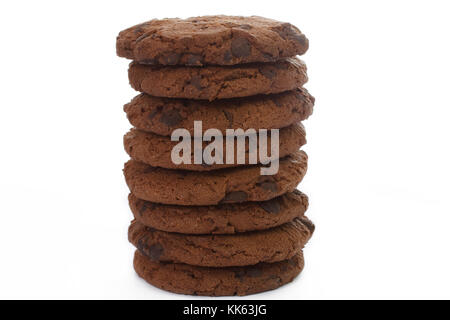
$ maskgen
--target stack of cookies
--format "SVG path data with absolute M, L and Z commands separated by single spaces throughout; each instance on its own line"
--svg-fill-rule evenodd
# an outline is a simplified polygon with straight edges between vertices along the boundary
M 132 87 L 141 93 L 123 108 L 133 127 L 124 137 L 125 149 L 132 159 L 125 164 L 124 173 L 130 191 L 129 204 L 135 218 L 129 228 L 129 240 L 136 248 L 134 266 L 138 275 L 157 287 L 173 292 L 196 295 L 246 295 L 276 288 L 293 280 L 302 270 L 304 263 L 302 249 L 314 231 L 314 225 L 304 215 L 308 205 L 308 197 L 296 189 L 307 170 L 307 154 L 298 149 L 306 143 L 304 128 L 300 122 L 311 115 L 315 99 L 303 87 L 307 80 L 305 64 L 294 56 L 304 54 L 308 48 L 308 40 L 298 29 L 290 24 L 259 17 L 206 16 L 193 18 L 153 20 L 121 31 L 117 39 L 117 55 L 133 60 L 129 67 L 129 80 Z M 279 129 L 277 139 L 269 133 L 266 146 L 278 141 L 278 171 L 269 175 L 260 174 L 267 165 L 259 154 L 255 163 L 249 164 L 255 150 L 247 144 L 240 149 L 235 138 L 232 157 L 226 156 L 227 150 L 219 155 L 223 162 L 195 161 L 194 150 L 207 148 L 209 143 L 200 137 L 211 129 L 225 133 L 227 129 L 239 129 L 261 135 L 262 129 Z M 174 149 L 179 142 L 170 138 L 175 129 L 184 129 L 195 146 L 182 163 L 173 160 Z M 224 160 L 233 157 L 246 159 L 245 163 Z M 258 150 L 262 147 L 262 139 L 256 139 Z M 194 122 L 202 124 L 196 128 Z

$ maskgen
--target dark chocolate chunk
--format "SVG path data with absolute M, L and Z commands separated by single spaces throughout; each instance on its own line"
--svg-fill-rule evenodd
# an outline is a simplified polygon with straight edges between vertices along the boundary
M 202 90 L 203 88 L 201 84 L 201 77 L 197 76 L 193 76 L 190 81 L 190 84 L 196 88 L 198 90 Z
M 262 270 L 260 268 L 256 267 L 251 267 L 253 268 L 248 269 L 246 273 L 249 277 L 258 277 L 262 276 Z
M 247 193 L 246 193 L 242 191 L 234 191 L 226 194 L 224 198 L 223 197 L 222 202 L 242 202 L 246 201 L 248 197 Z
M 148 249 L 148 253 L 147 254 L 150 259 L 155 260 L 159 260 L 164 251 L 164 249 L 161 244 L 157 243 L 156 244 L 152 244 Z
M 151 121 L 157 114 L 161 112 L 162 108 L 162 106 L 158 106 L 156 109 L 151 112 L 148 116 L 148 117 Z
M 174 109 L 173 109 L 163 113 L 160 118 L 160 122 L 170 127 L 176 125 L 182 121 L 182 118 L 178 110 Z
M 277 73 L 275 69 L 261 68 L 259 68 L 259 72 L 262 74 L 267 78 L 271 80 L 272 79 L 275 77 L 276 77 Z
M 280 213 L 281 209 L 281 207 L 278 201 L 274 200 L 268 200 L 270 201 L 266 201 L 259 203 L 259 206 L 267 212 L 269 213 L 276 214 Z
M 276 192 L 278 189 L 278 187 L 276 183 L 272 181 L 264 181 L 257 184 L 257 185 L 263 189 L 266 190 L 273 192 Z
M 153 210 L 157 207 L 157 204 L 155 203 L 144 201 L 140 209 L 139 210 L 139 215 L 141 216 L 148 210 L 152 211 Z
M 231 47 L 231 51 L 233 55 L 234 56 L 238 58 L 246 57 L 250 55 L 251 51 L 251 45 L 249 41 L 245 38 L 236 38 L 232 40 Z

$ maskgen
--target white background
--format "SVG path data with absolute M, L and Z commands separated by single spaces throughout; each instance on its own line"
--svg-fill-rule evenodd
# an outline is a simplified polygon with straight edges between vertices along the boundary
M 310 38 L 310 49 L 304 57 L 309 70 L 310 81 L 306 86 L 317 99 L 314 114 L 305 124 L 308 133 L 309 173 L 299 188 L 310 196 L 311 204 L 308 216 L 316 223 L 317 231 L 305 251 L 306 267 L 301 276 L 291 284 L 274 291 L 248 297 L 257 299 L 370 298 L 450 298 L 450 208 L 449 199 L 450 33 L 449 4 L 444 1 L 186 1 L 148 1 L 2 1 L 0 5 L 0 134 L 1 139 L 0 208 L 0 298 L 97 298 L 182 299 L 191 297 L 171 294 L 149 286 L 135 275 L 132 266 L 132 247 L 127 241 L 127 227 L 131 218 L 126 199 L 128 192 L 121 170 L 127 158 L 122 146 L 122 135 L 130 128 L 121 107 L 137 94 L 128 85 L 127 72 L 128 61 L 115 56 L 115 37 L 120 30 L 152 18 L 183 17 L 211 14 L 259 15 L 293 23 Z

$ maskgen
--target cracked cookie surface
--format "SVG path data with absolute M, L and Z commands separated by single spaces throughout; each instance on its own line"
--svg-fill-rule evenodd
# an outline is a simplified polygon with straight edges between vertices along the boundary
M 159 20 L 155 19 L 132 27 L 120 32 L 116 41 L 116 51 L 119 56 L 138 61 L 144 61 L 148 63 L 166 65 L 185 65 L 200 66 L 208 64 L 223 65 L 230 65 L 254 62 L 269 62 L 305 53 L 308 48 L 308 40 L 294 25 L 257 16 L 245 17 L 223 16 L 207 16 L 184 19 L 173 18 Z
M 130 193 L 128 198 L 130 207 L 136 220 L 144 225 L 159 230 L 187 234 L 229 234 L 259 230 L 264 230 L 278 226 L 303 216 L 308 207 L 308 197 L 304 194 L 297 190 L 264 202 L 247 202 L 236 204 L 222 204 L 215 206 L 188 206 L 166 205 L 158 204 L 139 199 Z
M 264 201 L 272 199 L 285 193 L 293 191 L 303 178 L 307 169 L 307 154 L 303 151 L 298 151 L 294 154 L 279 160 L 279 171 L 274 175 L 261 175 L 261 166 L 257 165 L 223 169 L 204 172 L 197 172 L 182 170 L 173 170 L 155 167 L 133 160 L 128 161 L 125 165 L 124 170 L 125 179 L 130 190 L 135 196 L 141 199 L 157 203 L 194 206 L 199 205 L 215 205 L 221 203 L 234 203 L 250 201 Z
M 227 154 L 226 139 L 222 139 L 223 145 L 222 150 L 222 163 L 204 164 L 194 164 L 194 151 L 193 142 L 190 143 L 191 153 L 190 152 L 191 164 L 184 163 L 176 164 L 172 161 L 172 150 L 181 142 L 177 141 L 171 141 L 170 137 L 163 136 L 135 129 L 131 129 L 124 137 L 124 143 L 125 151 L 129 154 L 132 159 L 142 162 L 155 167 L 160 167 L 170 169 L 179 169 L 197 171 L 207 171 L 230 167 L 235 167 L 242 166 L 249 163 L 250 154 L 249 149 L 249 143 L 245 143 L 245 164 L 238 164 L 237 157 L 238 144 L 237 139 L 234 139 L 234 159 L 233 163 L 226 164 Z M 279 130 L 278 144 L 279 148 L 279 159 L 294 153 L 302 146 L 306 143 L 306 134 L 303 125 L 299 123 Z M 272 143 L 270 132 L 267 135 L 267 145 L 269 149 Z M 256 150 L 260 150 L 258 134 L 251 135 L 256 139 L 258 146 Z M 202 151 L 211 142 L 203 141 Z M 257 151 L 254 155 L 258 158 Z
M 176 99 L 156 97 L 141 93 L 123 107 L 131 124 L 138 129 L 169 137 L 176 128 L 186 128 L 193 136 L 194 132 L 194 121 L 202 120 L 202 133 L 211 128 L 215 128 L 223 132 L 227 129 L 274 129 L 283 128 L 308 118 L 313 112 L 314 99 L 305 88 L 298 88 L 294 90 L 272 95 L 261 95 L 250 97 L 210 101 L 202 100 Z
M 193 266 L 185 264 L 169 263 L 160 263 L 151 260 L 136 250 L 134 258 L 134 266 L 135 270 L 139 276 L 149 283 L 159 288 L 176 293 L 203 296 L 231 296 L 235 295 L 242 296 L 275 289 L 283 285 L 292 281 L 302 270 L 304 266 L 303 252 L 301 251 L 288 260 L 272 263 L 260 263 L 253 266 L 217 268 Z
M 301 217 L 280 226 L 266 230 L 226 235 L 189 235 L 159 231 L 145 226 L 136 220 L 131 223 L 128 233 L 129 241 L 144 255 L 152 261 L 182 263 L 198 266 L 216 267 L 243 266 L 254 265 L 261 262 L 277 262 L 291 258 L 302 249 L 314 232 L 314 224 L 305 217 Z
M 272 94 L 297 89 L 307 82 L 306 66 L 302 61 L 296 58 L 289 58 L 273 63 L 260 63 L 231 66 L 207 66 L 203 68 L 183 66 L 155 66 L 142 64 L 135 62 L 130 63 L 128 73 L 130 85 L 136 90 L 153 96 L 175 98 L 210 100 L 252 96 L 260 94 Z

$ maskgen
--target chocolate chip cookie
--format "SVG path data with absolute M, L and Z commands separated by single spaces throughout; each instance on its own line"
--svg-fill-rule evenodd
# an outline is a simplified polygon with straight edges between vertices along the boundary
M 138 198 L 156 203 L 182 205 L 215 205 L 221 203 L 235 203 L 249 201 L 265 201 L 294 190 L 299 182 L 303 179 L 307 169 L 307 156 L 305 152 L 300 151 L 280 160 L 278 173 L 274 175 L 262 175 L 258 165 L 224 169 L 205 172 L 198 172 L 179 170 L 172 170 L 154 167 L 145 164 L 131 159 L 125 164 L 124 173 L 126 181 L 132 193 Z
M 134 89 L 154 96 L 163 97 L 211 100 L 251 96 L 261 94 L 273 94 L 296 89 L 307 82 L 306 66 L 301 60 L 294 58 L 288 58 L 277 62 L 228 66 L 209 66 L 200 68 L 184 66 L 158 66 L 141 64 L 136 62 L 131 63 L 128 72 L 130 84 Z
M 245 130 L 252 128 L 256 130 L 261 129 L 274 129 L 283 128 L 308 118 L 313 112 L 314 99 L 305 88 L 299 88 L 291 91 L 270 95 L 260 95 L 252 97 L 218 100 L 212 102 L 201 100 L 176 99 L 156 97 L 145 94 L 138 95 L 129 103 L 123 107 L 131 124 L 139 129 L 161 135 L 170 136 L 173 131 L 178 128 L 186 128 L 193 136 L 194 132 L 194 121 L 202 120 L 202 133 L 213 127 L 224 132 L 227 128 Z
M 217 267 L 240 266 L 253 265 L 262 262 L 277 262 L 291 258 L 302 249 L 309 239 L 314 231 L 314 225 L 305 217 L 301 217 L 275 228 L 265 230 L 227 235 L 190 235 L 160 231 L 145 226 L 139 222 L 133 221 L 130 226 L 128 234 L 129 240 L 142 254 L 154 261 L 181 263 L 198 266 Z
M 205 16 L 186 19 L 172 19 L 152 20 L 129 28 L 119 33 L 116 43 L 117 54 L 122 57 L 153 64 L 201 66 L 205 64 L 222 65 L 229 65 L 253 62 L 270 62 L 305 53 L 308 48 L 308 39 L 294 26 L 290 24 L 256 16 L 249 17 L 227 16 Z
M 303 252 L 301 251 L 288 260 L 272 263 L 260 263 L 254 266 L 236 267 L 217 268 L 193 266 L 185 264 L 173 263 L 162 263 L 153 261 L 136 250 L 134 258 L 134 266 L 135 270 L 139 276 L 149 283 L 159 288 L 176 293 L 204 296 L 231 296 L 235 295 L 242 296 L 275 289 L 283 285 L 292 281 L 302 270 L 304 266 Z
M 180 169 L 198 171 L 206 171 L 224 168 L 241 166 L 249 163 L 249 143 L 245 143 L 245 164 L 237 164 L 237 156 L 238 144 L 237 139 L 234 139 L 234 162 L 227 165 L 226 161 L 227 157 L 226 139 L 223 140 L 222 164 L 216 163 L 208 165 L 204 164 L 194 164 L 194 150 L 193 143 L 191 143 L 191 164 L 175 164 L 171 157 L 173 149 L 180 141 L 171 141 L 171 137 L 161 136 L 156 134 L 135 129 L 131 129 L 124 137 L 124 143 L 125 149 L 132 159 L 157 167 L 172 169 Z M 282 158 L 296 152 L 302 146 L 306 143 L 305 132 L 303 125 L 299 123 L 279 130 L 279 157 Z M 267 139 L 267 145 L 270 150 L 271 144 L 270 130 Z M 259 141 L 257 133 L 250 135 L 257 140 L 259 151 Z M 211 142 L 203 142 L 203 149 Z M 254 154 L 258 157 L 257 153 Z
M 308 207 L 308 197 L 299 191 L 294 190 L 294 192 L 288 193 L 276 198 L 262 202 L 247 202 L 236 204 L 222 204 L 215 206 L 188 206 L 166 205 L 158 204 L 139 199 L 130 192 L 129 199 L 129 204 L 135 219 L 144 225 L 155 229 L 170 232 L 189 234 L 231 234 L 241 232 L 269 229 L 283 224 L 303 216 Z

